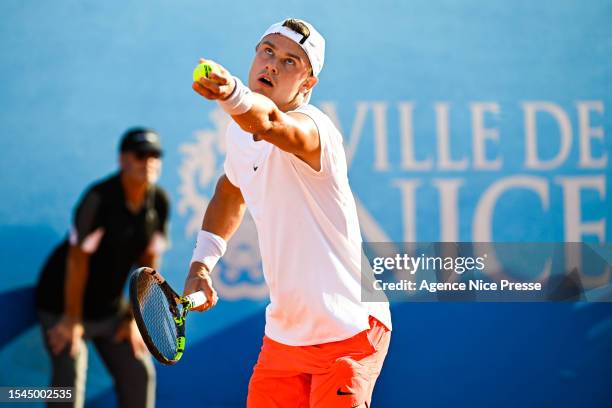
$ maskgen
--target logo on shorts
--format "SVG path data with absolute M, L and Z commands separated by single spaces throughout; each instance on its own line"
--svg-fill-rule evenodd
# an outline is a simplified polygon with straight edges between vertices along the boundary
M 229 116 L 219 109 L 215 109 L 208 115 L 215 129 L 198 130 L 194 132 L 195 142 L 181 144 L 179 148 L 182 158 L 179 170 L 180 181 L 178 211 L 180 215 L 187 218 L 185 230 L 185 240 L 192 240 L 200 229 L 203 215 L 203 209 L 207 207 L 213 194 L 219 176 L 224 173 L 223 166 L 226 151 L 225 142 L 225 131 L 230 121 Z M 216 279 L 215 286 L 221 297 L 232 300 L 241 299 L 265 299 L 269 293 L 263 277 L 256 230 L 253 219 L 247 214 L 238 230 L 230 242 L 226 253 L 215 268 Z
M 337 395 L 354 395 L 354 392 L 346 392 L 342 391 L 341 387 L 337 389 Z

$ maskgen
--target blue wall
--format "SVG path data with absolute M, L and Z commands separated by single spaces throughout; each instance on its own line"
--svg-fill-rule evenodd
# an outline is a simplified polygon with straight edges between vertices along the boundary
M 222 165 L 224 147 L 221 136 L 226 117 L 191 91 L 191 72 L 199 57 L 214 59 L 242 78 L 246 77 L 256 41 L 268 25 L 291 15 L 312 21 L 327 38 L 326 62 L 312 101 L 334 117 L 344 134 L 352 185 L 358 201 L 364 239 L 371 241 L 611 241 L 612 221 L 610 155 L 612 151 L 612 3 L 608 1 L 385 1 L 233 2 L 226 4 L 197 1 L 44 1 L 4 0 L 0 4 L 1 77 L 0 100 L 0 257 L 4 271 L 0 285 L 0 304 L 30 312 L 29 291 L 49 250 L 67 231 L 73 206 L 86 185 L 116 169 L 117 138 L 127 127 L 141 123 L 159 129 L 166 151 L 161 182 L 172 197 L 172 247 L 164 258 L 163 271 L 176 286 L 181 285 L 201 216 Z M 395 328 L 391 351 L 374 397 L 378 406 L 445 406 L 451 403 L 517 406 L 602 405 L 611 399 L 612 309 L 608 304 L 403 304 L 393 305 Z M 266 303 L 252 222 L 246 219 L 217 274 L 222 301 L 212 313 L 194 316 L 189 325 L 189 346 L 183 362 L 173 368 L 159 367 L 158 405 L 169 406 L 177 399 L 172 387 L 187 380 L 193 390 L 208 390 L 184 393 L 182 402 L 204 401 L 207 406 L 241 406 L 263 332 L 263 309 Z M 1 318 L 4 331 L 0 336 L 0 385 L 45 385 L 49 367 L 34 320 Z M 105 406 L 112 397 L 110 380 L 96 357 L 92 355 L 87 395 L 91 404 Z

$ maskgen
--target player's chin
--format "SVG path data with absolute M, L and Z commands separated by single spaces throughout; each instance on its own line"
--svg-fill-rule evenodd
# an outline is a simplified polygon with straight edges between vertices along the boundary
M 154 184 L 158 181 L 160 176 L 160 172 L 158 171 L 147 171 L 145 174 L 146 182 L 149 184 Z
M 272 89 L 271 87 L 267 87 L 262 85 L 258 85 L 253 88 L 252 91 L 263 95 L 269 97 L 271 97 L 273 93 L 272 94 Z

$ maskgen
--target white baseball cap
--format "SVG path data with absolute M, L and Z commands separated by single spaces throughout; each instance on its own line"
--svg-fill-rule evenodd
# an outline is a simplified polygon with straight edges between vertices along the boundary
M 261 37 L 260 41 L 266 36 L 270 34 L 280 34 L 292 40 L 299 45 L 303 49 L 307 56 L 311 65 L 313 72 L 313 76 L 317 77 L 323 67 L 325 50 L 325 40 L 319 32 L 309 23 L 303 20 L 295 19 L 297 22 L 302 23 L 309 29 L 309 35 L 305 36 L 290 29 L 286 24 L 289 19 L 288 19 L 281 22 L 275 23 L 268 28 Z

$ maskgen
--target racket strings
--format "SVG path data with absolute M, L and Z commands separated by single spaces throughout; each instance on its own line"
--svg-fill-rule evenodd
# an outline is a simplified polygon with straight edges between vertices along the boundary
M 145 274 L 140 274 L 143 279 L 139 279 L 138 286 L 138 297 L 141 313 L 150 338 L 152 342 L 159 352 L 166 358 L 170 360 L 174 359 L 177 352 L 177 337 L 178 335 L 172 311 L 177 309 L 172 304 L 172 307 L 163 291 L 156 282 Z

